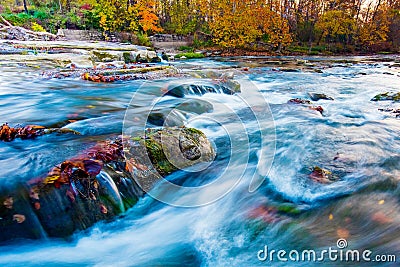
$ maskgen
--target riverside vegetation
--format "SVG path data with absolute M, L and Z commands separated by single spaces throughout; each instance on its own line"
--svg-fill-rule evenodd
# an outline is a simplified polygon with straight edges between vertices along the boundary
M 264 1 L 234 0 L 225 1 L 187 0 L 173 0 L 169 1 L 149 0 L 128 1 L 116 0 L 109 1 L 103 0 L 25 0 L 21 1 L 3 0 L 0 6 L 0 12 L 5 19 L 17 26 L 23 26 L 38 32 L 48 31 L 55 34 L 58 29 L 68 28 L 75 29 L 94 29 L 102 32 L 107 40 L 117 33 L 125 40 L 144 45 L 150 45 L 148 36 L 160 33 L 166 33 L 193 36 L 193 47 L 215 47 L 226 50 L 238 50 L 244 53 L 249 50 L 303 54 L 371 52 L 399 52 L 400 36 L 400 0 L 370 0 L 340 1 L 302 0 L 297 1 L 279 0 Z

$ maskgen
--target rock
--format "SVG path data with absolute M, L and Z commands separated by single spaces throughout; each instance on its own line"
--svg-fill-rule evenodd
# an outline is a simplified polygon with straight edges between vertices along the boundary
M 288 102 L 288 104 L 312 104 L 311 101 L 303 99 L 297 98 L 293 99 L 290 99 Z
M 140 50 L 136 56 L 136 62 L 147 63 L 149 62 L 147 51 L 143 50 L 141 50 L 141 52 Z
M 387 93 L 382 93 L 375 96 L 370 100 L 373 101 L 388 101 L 390 100 L 395 102 L 399 102 L 400 100 L 400 92 L 396 93 L 392 93 L 386 92 Z
M 176 97 L 182 98 L 186 95 L 203 95 L 207 93 L 222 93 L 232 95 L 237 92 L 240 92 L 240 85 L 233 81 L 217 84 L 187 84 L 174 86 L 174 85 L 170 86 L 166 95 L 170 95 Z
M 334 100 L 333 98 L 326 95 L 327 94 L 319 93 L 308 93 L 308 94 L 312 101 L 325 100 Z
M 125 63 L 127 64 L 134 63 L 136 59 L 135 60 L 134 54 L 133 56 L 131 52 L 123 52 L 123 58 Z
M 155 58 L 158 58 L 157 53 L 154 51 L 147 51 L 147 59 L 151 61 Z
M 311 106 L 313 107 L 309 107 L 309 109 L 317 111 L 321 113 L 322 115 L 324 110 L 321 106 Z
M 162 177 L 168 175 L 177 170 L 191 166 L 201 162 L 208 162 L 213 160 L 215 156 L 215 152 L 211 144 L 206 137 L 201 131 L 191 128 L 172 127 L 174 128 L 164 128 L 163 130 L 151 129 L 146 132 L 145 138 L 137 141 L 130 142 L 129 149 L 125 149 L 125 155 L 130 163 L 132 171 L 135 175 L 136 180 L 144 191 L 150 191 L 154 184 L 160 181 Z
M 83 230 L 102 220 L 112 220 L 117 215 L 136 204 L 138 198 L 143 196 L 144 191 L 150 190 L 162 177 L 182 168 L 188 167 L 201 162 L 210 161 L 215 157 L 215 151 L 203 133 L 195 129 L 187 128 L 148 129 L 144 138 L 138 137 L 125 140 L 117 139 L 100 142 L 73 158 L 67 160 L 53 168 L 46 175 L 31 180 L 24 186 L 4 188 L 0 188 L 0 241 L 4 241 L 17 238 L 37 239 L 45 236 L 56 237 L 67 237 L 79 230 Z
M 164 52 L 162 54 L 162 60 L 166 61 L 170 60 L 169 59 L 168 55 Z
M 147 63 L 151 62 L 154 63 L 160 62 L 161 60 L 157 55 L 155 51 L 141 50 L 137 52 L 125 51 L 92 50 L 90 53 L 92 60 L 96 62 L 106 62 L 119 61 L 123 61 L 127 64 L 136 62 Z
M 400 116 L 400 109 L 387 108 L 385 109 L 378 109 L 379 111 L 389 113 L 392 115 L 393 115 L 397 118 L 399 118 Z
M 159 58 L 158 56 L 153 58 L 149 61 L 152 63 L 160 63 L 161 62 L 161 58 Z
M 299 69 L 290 68 L 286 67 L 287 68 L 280 68 L 279 70 L 283 72 L 301 72 L 301 70 Z
M 124 60 L 124 55 L 123 57 L 124 52 L 114 51 L 106 51 L 96 50 L 92 50 L 90 53 L 92 60 L 96 62 L 106 62 L 119 61 Z

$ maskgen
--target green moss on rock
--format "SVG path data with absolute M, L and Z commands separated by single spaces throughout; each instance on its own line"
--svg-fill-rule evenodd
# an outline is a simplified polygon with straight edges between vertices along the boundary
M 390 101 L 399 102 L 400 100 L 400 92 L 396 93 L 392 93 L 386 92 L 377 95 L 372 98 L 371 101 Z

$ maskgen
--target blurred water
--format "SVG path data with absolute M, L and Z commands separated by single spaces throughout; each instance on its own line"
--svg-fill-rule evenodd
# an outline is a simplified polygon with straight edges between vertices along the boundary
M 316 58 L 321 64 L 322 73 L 305 70 L 297 72 L 285 72 L 251 58 L 230 59 L 191 61 L 176 65 L 180 68 L 195 68 L 222 69 L 252 65 L 252 69 L 238 79 L 250 79 L 269 105 L 273 120 L 265 124 L 258 122 L 248 108 L 261 99 L 251 99 L 251 88 L 242 87 L 242 93 L 237 95 L 209 94 L 202 96 L 189 95 L 182 99 L 167 96 L 160 100 L 158 112 L 162 113 L 183 103 L 176 112 L 177 120 L 184 124 L 198 128 L 205 132 L 217 149 L 218 155 L 214 163 L 208 168 L 199 172 L 179 171 L 169 176 L 168 180 L 187 186 L 197 186 L 207 184 L 227 171 L 232 178 L 243 173 L 243 177 L 233 189 L 221 199 L 208 205 L 196 208 L 182 208 L 169 206 L 146 196 L 134 207 L 112 222 L 97 224 L 88 231 L 77 233 L 68 241 L 59 240 L 33 241 L 19 240 L 1 247 L 0 264 L 4 266 L 251 266 L 289 265 L 284 262 L 259 262 L 256 253 L 266 245 L 272 249 L 313 249 L 320 250 L 336 246 L 337 238 L 346 238 L 351 249 L 370 249 L 374 254 L 397 254 L 400 250 L 399 174 L 400 142 L 400 120 L 391 114 L 378 111 L 379 108 L 400 108 L 398 103 L 369 101 L 374 95 L 389 91 L 400 92 L 399 67 L 393 67 L 394 61 L 366 58 L 358 63 L 332 63 L 326 58 Z M 44 173 L 52 166 L 77 153 L 97 140 L 120 134 L 124 115 L 132 96 L 144 83 L 139 81 L 104 84 L 94 84 L 77 79 L 43 80 L 38 71 L 10 65 L 0 67 L 0 117 L 11 125 L 22 124 L 60 125 L 80 131 L 82 136 L 61 135 L 40 137 L 35 140 L 0 143 L 1 187 L 17 181 L 24 181 Z M 313 104 L 323 106 L 323 114 L 302 105 L 290 105 L 286 102 L 292 98 L 308 98 L 308 93 L 325 93 L 335 101 L 321 100 Z M 308 176 L 315 165 L 330 170 L 336 178 L 335 182 L 326 185 L 314 182 Z M 148 94 L 140 95 L 136 103 L 131 103 L 141 117 L 146 99 L 157 99 L 160 95 L 159 87 L 147 83 Z M 268 166 L 268 159 L 259 155 L 262 144 L 272 151 L 270 138 L 275 138 L 276 152 L 272 167 Z M 256 175 L 267 174 L 261 187 L 254 194 L 248 191 L 250 180 Z M 248 160 L 235 161 L 233 165 L 229 165 L 232 154 L 248 156 Z M 194 196 L 181 195 L 178 191 L 172 198 L 183 200 Z M 203 192 L 204 196 L 213 194 L 216 188 L 211 187 Z M 232 151 L 232 137 L 240 144 Z M 153 192 L 164 192 L 162 183 Z M 342 265 L 346 263 L 324 262 L 325 265 Z M 315 263 L 302 262 L 295 265 L 311 266 Z M 297 212 L 286 212 L 288 206 Z M 264 125 L 275 126 L 275 130 L 268 128 Z M 224 129 L 230 129 L 229 136 Z M 264 139 L 260 141 L 261 131 Z

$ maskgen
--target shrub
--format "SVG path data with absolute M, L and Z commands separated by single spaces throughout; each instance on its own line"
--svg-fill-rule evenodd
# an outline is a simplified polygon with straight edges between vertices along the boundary
M 187 57 L 185 58 L 189 59 L 193 59 L 204 58 L 204 55 L 202 53 L 188 52 L 186 53 L 180 53 L 176 55 L 175 54 L 175 58 Z
M 152 42 L 151 44 L 149 37 L 145 34 L 137 34 L 138 44 L 144 46 L 152 46 Z
M 177 49 L 180 51 L 190 52 L 194 52 L 194 48 L 189 46 L 181 46 Z
M 45 20 L 50 18 L 51 16 L 50 12 L 48 11 L 50 10 L 40 9 L 39 10 L 35 10 L 33 14 L 33 17 L 40 20 Z
M 25 13 L 16 14 L 10 13 L 6 13 L 8 14 L 3 14 L 3 17 L 13 25 L 16 26 L 23 26 L 30 21 L 31 17 L 31 16 Z
M 36 32 L 46 32 L 46 31 L 41 25 L 36 22 L 33 22 L 31 26 L 31 29 Z

